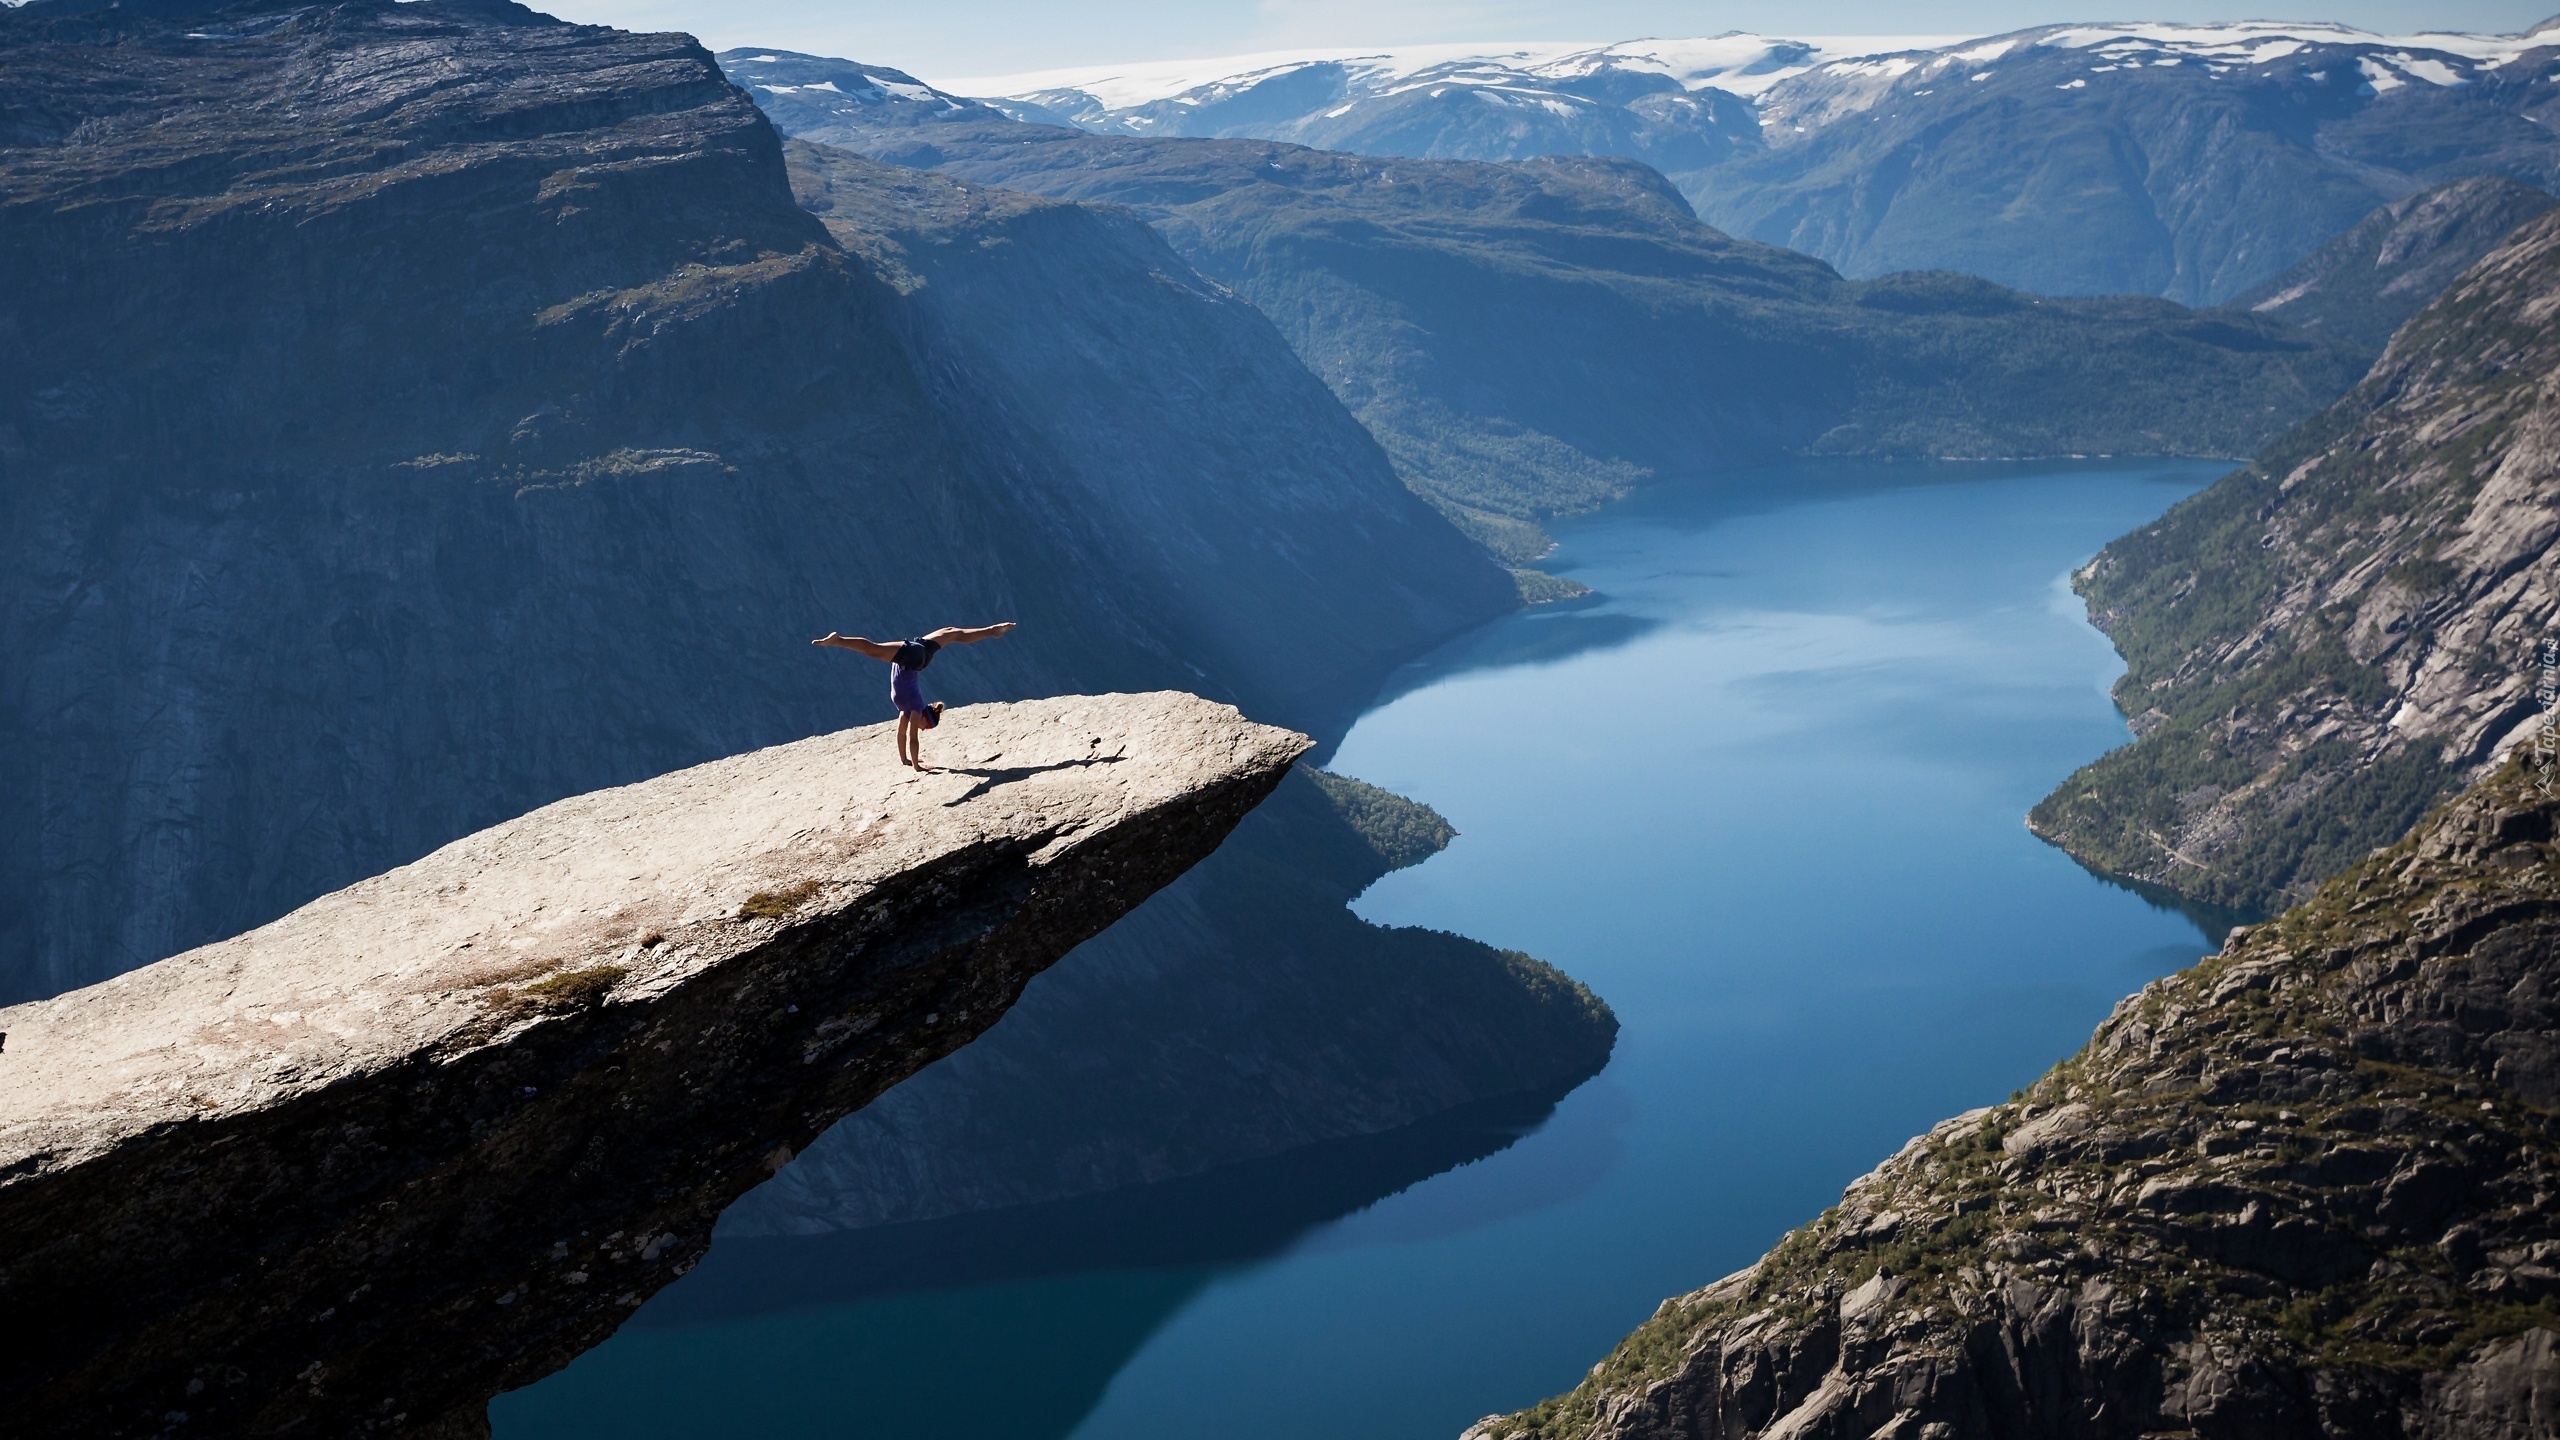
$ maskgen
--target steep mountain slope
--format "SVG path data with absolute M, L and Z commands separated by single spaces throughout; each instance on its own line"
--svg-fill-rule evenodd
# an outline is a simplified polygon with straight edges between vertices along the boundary
M 1257 141 L 1115 139 L 991 118 L 931 98 L 803 105 L 816 70 L 801 68 L 783 114 L 814 138 L 983 183 L 1133 207 L 1197 267 L 1254 302 L 1387 448 L 1407 480 L 1517 562 L 1541 548 L 1528 522 L 1600 503 L 1650 475 L 1737 468 L 1800 452 L 1930 455 L 2246 452 L 2350 383 L 2362 360 L 2350 348 L 2247 316 L 2200 316 L 2157 300 L 2040 300 L 1953 275 L 1918 275 L 1854 284 L 1798 254 L 1728 238 L 1700 224 L 1656 173 L 1622 160 L 1546 160 L 1513 165 L 1366 158 Z M 861 85 L 861 68 L 833 61 L 839 95 Z
M 2231 305 L 2381 350 L 2397 328 L 2519 226 L 2559 204 L 2550 194 L 2499 177 L 2487 176 L 2450 182 L 2386 204 L 2277 278 L 2231 301 Z
M 140 12 L 37 6 L 0 13 L 9 130 L 0 157 L 0 255 L 39 283 L 0 293 L 0 636 L 0 962 L 10 994 L 48 993 L 229 932 L 543 800 L 876 715 L 878 672 L 805 643 L 828 628 L 896 630 L 1004 613 L 1025 629 L 933 672 L 951 697 L 1183 684 L 1307 726 L 1333 721 L 1402 656 L 1511 603 L 1509 582 L 1397 483 L 1384 457 L 1251 309 L 1194 277 L 1143 228 L 1068 206 L 1039 207 L 978 277 L 1013 294 L 1090 297 L 1091 309 L 1024 306 L 1003 335 L 972 332 L 988 318 L 845 251 L 790 195 L 777 136 L 693 42 L 563 25 L 504 4 L 259 3 Z M 1022 374 L 1085 405 L 1044 409 Z
M 2273 924 L 2236 932 L 2221 953 L 2126 1000 L 2083 1050 L 2009 1103 L 1951 1119 L 1911 1143 L 1751 1268 L 1665 1304 L 1570 1394 L 1470 1430 L 1480 1440 L 2071 1436 L 2315 1437 L 2319 1440 L 2521 1440 L 2553 1434 L 2560 1381 L 2560 1125 L 2560 866 L 2553 770 L 2522 758 Z
M 2091 864 L 2226 905 L 2269 910 L 2301 896 L 2467 781 L 2538 718 L 2537 682 L 2560 606 L 2560 328 L 2560 211 L 2529 222 L 2406 325 L 2354 393 L 2239 472 L 2104 550 L 2075 580 L 2130 667 L 2115 693 L 2141 739 L 2083 768 L 2034 810 L 2031 825 Z
M 829 627 L 891 634 L 1000 615 L 1023 623 L 1006 641 L 947 655 L 927 679 L 947 699 L 1179 685 L 1312 728 L 1337 725 L 1402 657 L 1517 603 L 1511 580 L 1400 484 L 1382 452 L 1254 309 L 1199 277 L 1128 217 L 913 174 L 839 175 L 827 225 L 794 200 L 779 136 L 691 40 L 564 25 L 504 4 L 347 2 L 0 10 L 0 267 L 45 281 L 0 292 L 0 995 L 46 995 L 263 922 L 309 898 L 547 801 L 886 714 L 879 667 L 807 645 Z M 1068 1142 L 1107 1158 L 1075 1176 L 1188 1172 L 1310 1139 L 1379 1131 L 1494 1092 L 1554 1089 L 1596 1068 L 1614 1029 L 1604 1006 L 1543 966 L 1456 938 L 1374 930 L 1347 914 L 1334 877 L 1359 839 L 1266 825 L 1219 859 L 1267 886 L 1160 898 L 1179 918 L 1107 950 L 1070 954 L 985 1046 L 981 1075 L 1031 1093 L 971 1092 L 975 1116 L 1038 1103 L 1070 1080 L 1146 1100 L 1159 1055 L 1108 1022 L 1135 989 L 1155 1024 L 1265 1058 L 1264 1073 L 1195 1065 L 1178 1100 L 1197 1125 L 1168 1152 L 1161 1109 L 1091 1107 Z M 1053 1154 L 980 1155 L 953 1132 L 915 1139 L 954 1174 L 980 1168 L 1034 1198 Z M 927 739 L 930 760 L 980 761 L 966 710 Z M 425 1309 L 410 1351 L 435 1353 L 451 1315 Z M 1216 962 L 1240 953 L 1256 973 L 1223 985 Z M 509 1341 L 490 1331 L 474 1354 L 503 1366 Z

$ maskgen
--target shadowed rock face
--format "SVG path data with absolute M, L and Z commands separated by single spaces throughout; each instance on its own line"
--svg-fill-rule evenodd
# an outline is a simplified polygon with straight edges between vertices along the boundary
M 957 708 L 934 737 L 951 769 L 919 777 L 895 765 L 886 726 L 838 733 L 560 802 L 308 905 L 269 926 L 46 1002 L 0 1010 L 0 1254 L 6 1254 L 5 1371 L 14 1434 L 469 1433 L 489 1395 L 545 1374 L 599 1339 L 703 1252 L 716 1214 L 845 1114 L 994 1023 L 1033 975 L 1206 855 L 1309 743 L 1193 697 L 1157 693 Z
M 226 935 L 541 803 L 887 714 L 875 669 L 804 643 L 831 628 L 881 635 L 1014 618 L 1023 638 L 933 671 L 949 701 L 1180 687 L 1307 730 L 1336 725 L 1403 658 L 1518 603 L 1507 576 L 1399 485 L 1386 457 L 1251 307 L 1196 278 L 1146 229 L 1070 205 L 946 224 L 940 264 L 893 269 L 841 244 L 793 198 L 779 137 L 691 39 L 567 25 L 509 5 L 451 0 L 0 6 L 0 275 L 0 358 L 0 1001 L 49 995 Z
M 0 123 L 36 126 L 0 134 L 0 274 L 47 277 L 0 296 L 0 1001 L 52 994 L 232 934 L 540 804 L 888 714 L 878 664 L 805 643 L 830 628 L 880 635 L 1005 618 L 1021 631 L 936 662 L 926 689 L 953 702 L 1178 686 L 1311 731 L 1338 727 L 1398 660 L 1517 603 L 1507 576 L 1398 483 L 1385 455 L 1252 307 L 1198 276 L 1126 215 L 854 162 L 796 202 L 779 137 L 690 40 L 564 25 L 504 5 L 157 1 L 114 9 L 0 8 Z M 1149 925 L 1056 968 L 971 1055 L 968 1111 L 997 1123 L 914 1136 L 938 1176 L 981 1174 L 1009 1201 L 1191 1171 L 1589 1072 L 1608 1051 L 1607 1011 L 1552 972 L 1449 937 L 1382 933 L 1343 910 L 1339 827 L 1256 825 Z M 1075 1084 L 1111 1091 L 1039 1152 L 1012 1143 Z M 1168 1113 L 1201 1120 L 1165 1166 L 1151 1130 Z M 1054 1184 L 1060 1148 L 1084 1142 L 1111 1157 Z
M 1570 1395 L 1477 1426 L 1472 1436 L 1819 1440 L 2181 1436 L 2343 1440 L 2541 1440 L 2560 1427 L 2560 883 L 2560 771 L 2523 757 L 2273 923 L 2237 931 L 2221 953 L 2124 1001 L 2085 1048 L 2011 1103 L 1957 1117 L 1915 1140 L 1749 1270 L 1666 1304 Z
M 2271 316 L 2380 350 L 2395 331 L 2469 267 L 2498 246 L 2523 223 L 2560 204 L 2548 193 L 2499 176 L 2485 175 L 2458 180 L 2397 199 L 2381 207 L 2272 281 L 2230 301 L 2231 307 Z

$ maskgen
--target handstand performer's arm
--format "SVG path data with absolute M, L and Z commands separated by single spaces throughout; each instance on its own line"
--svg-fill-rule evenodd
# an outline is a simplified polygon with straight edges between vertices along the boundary
M 860 637 L 846 637 L 831 631 L 827 636 L 813 641 L 813 645 L 850 649 L 884 662 L 894 660 L 898 648 L 896 644 L 879 642 Z
M 1016 622 L 1003 622 L 983 627 L 942 627 L 921 638 L 940 644 L 968 644 L 1001 636 L 1015 628 Z

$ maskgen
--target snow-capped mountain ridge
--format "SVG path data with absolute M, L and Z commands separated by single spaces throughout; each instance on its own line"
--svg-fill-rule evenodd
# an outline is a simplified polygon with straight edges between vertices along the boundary
M 2560 192 L 2560 21 L 2514 35 L 2382 34 L 2324 22 L 2220 24 L 2068 23 L 1987 36 L 1785 39 L 1736 33 L 1699 39 L 1279 54 L 963 81 L 923 91 L 912 118 L 1004 116 L 1109 135 L 1273 140 L 1371 156 L 1506 161 L 1567 154 L 1635 158 L 1665 174 L 1707 222 L 1733 234 L 1806 250 L 1856 278 L 1909 269 L 1957 269 L 2044 294 L 2158 294 L 2213 305 L 2265 282 L 2381 205 L 2436 184 L 2487 175 Z M 792 104 L 855 106 L 896 98 L 868 79 L 837 81 L 845 93 L 766 91 Z M 830 75 L 731 63 L 743 85 L 806 86 Z
M 1131 111 L 1160 102 L 1196 105 L 1214 95 L 1245 90 L 1289 72 L 1316 65 L 1340 66 L 1350 82 L 1379 95 L 1457 80 L 1537 90 L 1539 81 L 1577 80 L 1607 69 L 1662 76 L 1690 90 L 1711 86 L 1747 97 L 1832 59 L 1943 46 L 1962 38 L 1944 35 L 1769 37 L 1736 31 L 1702 38 L 1415 46 L 1384 50 L 1297 50 L 1205 59 L 1078 67 L 1010 75 L 953 78 L 938 85 L 944 91 L 1002 101 L 1044 103 L 1075 93 L 1103 113 Z
M 2469 68 L 2495 68 L 2552 42 L 2553 20 L 2515 35 L 2436 32 L 2388 35 L 2333 23 L 2252 21 L 2204 24 L 2139 23 L 2057 24 L 1992 36 L 1904 35 L 1774 37 L 1737 31 L 1689 39 L 1433 45 L 1379 50 L 1302 50 L 948 79 L 936 87 L 946 92 L 1123 120 L 1129 134 L 1162 128 L 1135 113 L 1164 102 L 1195 109 L 1314 65 L 1340 67 L 1348 91 L 1380 98 L 1435 84 L 1465 83 L 1530 93 L 1611 70 L 1667 78 L 1689 92 L 1711 87 L 1750 100 L 1799 75 L 1893 79 L 1924 67 L 1990 63 L 2030 46 L 2091 50 L 2119 56 L 2140 49 L 2158 63 L 2195 61 L 2208 65 L 2261 65 L 2318 44 L 2392 53 L 2377 58 L 2398 77 L 2442 85 L 2462 83 Z
M 1695 38 L 1425 46 L 1369 51 L 1298 51 L 1069 69 L 945 81 L 938 93 L 985 96 L 984 103 L 1016 119 L 1119 135 L 1274 139 L 1376 155 L 1505 160 L 1566 153 L 1624 155 L 1654 164 L 1707 204 L 1692 175 L 1762 148 L 1791 148 L 1898 95 L 1917 102 L 1957 85 L 1995 91 L 2027 70 L 2069 70 L 2035 82 L 2050 89 L 2082 93 L 2134 71 L 2183 71 L 2199 79 L 2267 81 L 2278 65 L 2303 64 L 2317 81 L 2337 79 L 2371 97 L 2397 90 L 2463 87 L 2554 45 L 2552 22 L 2517 35 L 2442 33 L 2387 35 L 2324 22 L 2147 23 L 2061 23 L 1989 36 L 1897 35 L 1782 37 L 1742 32 Z

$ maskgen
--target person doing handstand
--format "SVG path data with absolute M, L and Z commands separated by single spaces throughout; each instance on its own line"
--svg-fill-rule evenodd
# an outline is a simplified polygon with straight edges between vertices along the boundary
M 1016 626 L 1014 621 L 981 627 L 942 627 L 920 637 L 888 643 L 832 633 L 811 643 L 820 646 L 850 649 L 891 664 L 891 697 L 898 712 L 897 741 L 900 761 L 920 771 L 928 768 L 921 762 L 920 733 L 936 726 L 945 707 L 941 702 L 925 703 L 917 678 L 943 644 L 970 644 L 1004 635 Z

